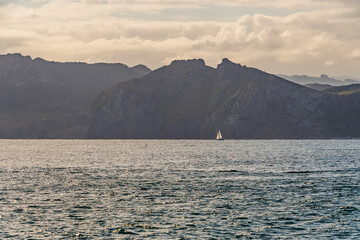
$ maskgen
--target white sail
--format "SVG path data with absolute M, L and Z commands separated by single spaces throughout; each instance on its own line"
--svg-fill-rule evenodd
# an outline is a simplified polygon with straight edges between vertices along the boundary
M 223 139 L 221 134 L 220 129 L 217 134 L 216 140 L 217 139 Z

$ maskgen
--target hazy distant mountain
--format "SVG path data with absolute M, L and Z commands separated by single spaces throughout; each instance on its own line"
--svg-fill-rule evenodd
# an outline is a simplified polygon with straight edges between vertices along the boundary
M 302 85 L 311 84 L 316 84 L 314 83 L 321 84 L 325 84 L 335 86 L 347 85 L 355 83 L 360 83 L 360 81 L 358 81 L 354 79 L 347 79 L 341 80 L 333 78 L 332 78 L 324 74 L 323 74 L 319 77 L 315 77 L 304 75 L 294 75 L 290 76 L 279 74 L 278 76 L 288 80 Z
M 354 81 L 360 82 L 360 78 L 352 76 L 346 75 L 342 75 L 340 76 L 336 76 L 333 78 L 344 81 L 351 81 L 349 82 Z
M 121 83 L 100 95 L 93 104 L 91 124 L 89 130 L 89 137 L 94 138 L 214 138 L 217 130 L 221 128 L 224 138 L 318 138 L 341 137 L 360 137 L 360 125 L 357 116 L 360 111 L 359 103 L 353 103 L 360 98 L 355 94 L 344 95 L 318 91 L 290 82 L 277 76 L 268 74 L 259 70 L 239 65 L 224 59 L 216 69 L 206 66 L 203 60 L 175 61 L 140 78 Z
M 350 84 L 352 85 L 347 85 L 343 86 L 333 87 L 325 89 L 324 91 L 331 93 L 334 93 L 338 95 L 353 95 L 351 96 L 359 95 L 360 93 L 360 84 Z
M 50 62 L 39 58 L 33 59 L 17 54 L 9 54 L 7 55 L 0 55 L 0 138 L 83 138 L 87 127 L 89 116 L 89 108 L 90 104 L 97 95 L 104 90 L 113 86 L 120 82 L 144 75 L 152 71 L 144 66 L 139 66 L 130 68 L 122 64 L 110 64 L 100 63 L 96 64 L 76 63 L 68 63 Z
M 304 86 L 317 90 L 321 91 L 334 87 L 333 85 L 325 84 L 312 83 L 310 84 L 305 84 Z

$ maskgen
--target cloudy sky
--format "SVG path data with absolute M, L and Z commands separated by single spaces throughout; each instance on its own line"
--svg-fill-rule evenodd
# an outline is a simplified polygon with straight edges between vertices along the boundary
M 142 63 L 153 69 L 168 64 L 174 59 L 203 58 L 209 66 L 216 66 L 224 56 L 235 62 L 254 67 L 273 73 L 318 75 L 325 73 L 334 76 L 348 75 L 360 78 L 360 0 L 354 0 L 189 0 L 0 0 L 0 54 L 19 52 L 23 54 L 57 61 L 114 62 L 120 62 L 130 66 Z

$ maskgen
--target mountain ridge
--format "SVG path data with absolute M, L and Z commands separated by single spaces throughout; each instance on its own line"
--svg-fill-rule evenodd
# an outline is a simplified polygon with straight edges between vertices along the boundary
M 283 78 L 296 83 L 303 85 L 320 84 L 336 86 L 348 85 L 353 84 L 360 83 L 360 81 L 353 79 L 346 78 L 342 80 L 337 79 L 333 77 L 329 77 L 329 76 L 325 74 L 321 74 L 320 77 L 309 76 L 305 75 L 290 75 L 292 76 L 282 74 L 278 74 L 279 77 Z
M 206 66 L 203 60 L 189 60 L 175 61 L 140 78 L 119 84 L 96 100 L 93 106 L 91 123 L 88 132 L 88 138 L 181 138 L 212 139 L 220 128 L 225 138 L 242 139 L 287 138 L 320 138 L 349 137 L 349 133 L 342 135 L 343 127 L 333 122 L 342 120 L 336 117 L 331 118 L 333 111 L 350 101 L 337 94 L 315 90 L 308 88 L 254 68 L 251 68 L 234 63 L 225 58 L 216 68 Z M 351 118 L 348 123 L 354 125 L 353 131 L 350 137 L 359 136 L 359 128 L 356 124 L 356 118 Z M 335 130 L 330 127 L 335 126 Z
M 91 101 L 102 91 L 117 84 L 118 82 L 126 81 L 145 74 L 134 70 L 123 64 L 111 64 L 101 63 L 95 64 L 46 61 L 40 58 L 33 59 L 29 56 L 24 56 L 20 54 L 9 54 L 5 55 L 0 55 L 0 138 L 84 138 L 86 131 L 89 117 Z
M 339 87 L 313 85 L 309 87 L 321 87 L 320 92 L 257 69 L 236 63 L 224 58 L 216 68 L 207 66 L 203 59 L 175 60 L 169 64 L 153 71 L 141 64 L 130 67 L 120 63 L 99 63 L 91 64 L 80 62 L 57 62 L 16 54 L 0 55 L 0 138 L 154 138 L 177 139 L 213 139 L 220 128 L 225 138 L 241 139 L 322 138 L 360 138 L 360 85 L 355 84 Z

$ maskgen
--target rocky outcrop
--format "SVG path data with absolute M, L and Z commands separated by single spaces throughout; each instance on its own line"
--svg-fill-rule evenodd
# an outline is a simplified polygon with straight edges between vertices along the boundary
M 323 138 L 360 136 L 360 131 L 356 126 L 357 122 L 354 117 L 350 118 L 348 124 L 354 126 L 351 136 L 342 125 L 334 128 L 334 119 L 342 120 L 332 116 L 338 109 L 352 101 L 337 94 L 318 91 L 293 83 L 279 77 L 223 59 L 216 69 L 206 66 L 203 60 L 176 61 L 141 78 L 122 83 L 99 96 L 93 104 L 91 122 L 88 134 L 89 138 L 194 138 L 203 139 L 214 138 L 217 130 L 221 129 L 224 137 L 238 139 L 247 138 Z

